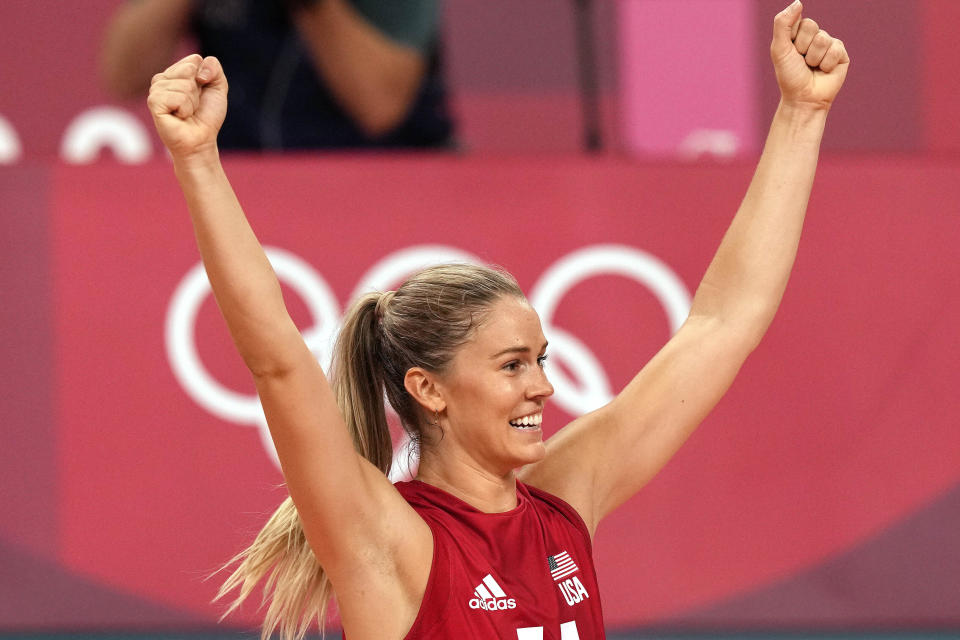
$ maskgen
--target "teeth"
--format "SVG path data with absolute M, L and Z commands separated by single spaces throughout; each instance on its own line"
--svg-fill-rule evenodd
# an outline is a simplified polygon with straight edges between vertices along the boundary
M 519 418 L 510 422 L 511 425 L 517 428 L 531 428 L 539 426 L 542 422 L 542 413 L 537 413 Z

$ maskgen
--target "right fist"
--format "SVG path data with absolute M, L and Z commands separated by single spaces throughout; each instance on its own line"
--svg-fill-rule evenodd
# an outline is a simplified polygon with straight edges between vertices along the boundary
M 175 158 L 188 156 L 208 148 L 216 148 L 216 137 L 226 115 L 228 86 L 222 67 L 215 57 L 204 58 L 196 53 L 184 58 L 152 78 L 148 101 L 148 105 L 157 130 L 164 144 Z

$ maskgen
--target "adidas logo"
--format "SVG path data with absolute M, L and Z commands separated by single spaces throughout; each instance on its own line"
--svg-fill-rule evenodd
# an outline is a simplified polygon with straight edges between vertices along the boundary
M 515 609 L 517 607 L 515 598 L 508 598 L 506 594 L 493 577 L 489 573 L 475 589 L 474 594 L 475 597 L 469 600 L 469 607 L 472 609 L 480 609 L 491 612 L 499 610 Z

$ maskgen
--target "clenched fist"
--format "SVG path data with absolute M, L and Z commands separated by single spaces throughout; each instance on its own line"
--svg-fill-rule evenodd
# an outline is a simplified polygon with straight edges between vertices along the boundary
M 813 20 L 802 17 L 803 5 L 797 0 L 775 17 L 773 38 L 771 46 L 771 55 L 783 101 L 790 105 L 824 110 L 829 108 L 844 82 L 850 61 L 843 42 L 831 36 Z
M 148 101 L 148 105 L 158 132 L 164 144 L 175 158 L 184 158 L 205 150 L 216 149 L 216 137 L 226 114 L 228 84 L 221 65 L 215 57 L 204 58 L 196 53 L 184 58 L 152 78 Z

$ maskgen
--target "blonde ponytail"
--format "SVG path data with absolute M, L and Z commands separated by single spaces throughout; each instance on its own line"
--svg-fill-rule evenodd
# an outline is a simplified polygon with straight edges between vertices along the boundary
M 221 620 L 240 606 L 246 599 L 260 580 L 266 577 L 263 589 L 262 604 L 269 602 L 262 627 L 261 638 L 266 640 L 279 628 L 281 637 L 287 640 L 301 640 L 314 619 L 323 630 L 332 591 L 330 582 L 307 543 L 299 516 L 292 500 L 288 496 L 274 513 L 249 547 L 229 561 L 224 568 L 239 562 L 237 567 L 221 586 L 215 600 L 219 600 L 238 587 L 239 593 L 222 616 Z
M 394 294 L 369 293 L 358 299 L 346 316 L 338 337 L 331 365 L 331 384 L 347 426 L 353 438 L 355 449 L 385 474 L 389 473 L 393 449 L 384 404 L 384 389 L 382 357 L 380 345 L 379 326 L 384 301 L 391 300 Z

